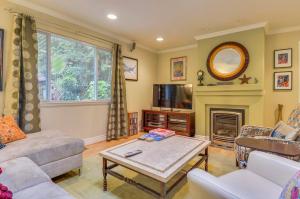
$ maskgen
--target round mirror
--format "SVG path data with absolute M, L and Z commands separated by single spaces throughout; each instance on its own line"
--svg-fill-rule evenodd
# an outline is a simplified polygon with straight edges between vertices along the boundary
M 213 49 L 210 53 L 207 60 L 207 68 L 209 73 L 216 79 L 225 81 L 234 79 L 240 76 L 246 69 L 248 65 L 249 61 L 249 55 L 247 49 L 242 45 L 236 42 L 227 42 L 221 44 Z

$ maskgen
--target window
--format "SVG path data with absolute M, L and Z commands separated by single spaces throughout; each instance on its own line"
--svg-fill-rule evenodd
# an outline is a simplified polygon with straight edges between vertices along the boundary
M 42 101 L 86 101 L 109 100 L 111 95 L 111 77 L 112 53 L 110 50 L 104 49 L 85 43 L 50 33 L 38 32 L 38 64 L 39 96 Z

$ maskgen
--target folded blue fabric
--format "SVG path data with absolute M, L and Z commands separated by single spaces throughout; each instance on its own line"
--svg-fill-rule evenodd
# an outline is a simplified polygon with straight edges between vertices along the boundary
M 6 145 L 1 143 L 0 144 L 0 150 L 3 149 Z
M 145 139 L 159 141 L 165 139 L 165 137 L 152 133 L 146 133 L 148 134 L 144 134 L 144 135 L 140 137 L 140 139 L 145 140 Z

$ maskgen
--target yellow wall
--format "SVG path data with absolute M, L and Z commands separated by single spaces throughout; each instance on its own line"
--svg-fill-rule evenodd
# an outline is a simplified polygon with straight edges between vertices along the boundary
M 245 73 L 247 76 L 256 77 L 259 81 L 256 87 L 263 89 L 265 92 L 264 98 L 262 104 L 264 101 L 263 110 L 263 124 L 266 126 L 274 126 L 276 109 L 278 104 L 280 103 L 284 105 L 283 116 L 283 120 L 286 121 L 292 109 L 296 107 L 298 103 L 299 93 L 299 81 L 298 58 L 299 52 L 298 52 L 300 37 L 300 32 L 291 32 L 282 34 L 270 35 L 266 35 L 263 28 L 253 30 L 202 40 L 198 42 L 198 48 L 191 49 L 174 52 L 159 54 L 157 70 L 157 81 L 160 83 L 170 83 L 170 58 L 174 57 L 187 56 L 188 58 L 188 69 L 187 81 L 179 83 L 193 83 L 195 91 L 197 87 L 196 73 L 200 68 L 206 72 L 205 84 L 218 82 L 207 73 L 206 66 L 206 60 L 209 53 L 216 45 L 226 41 L 236 41 L 241 43 L 248 49 L 250 56 L 250 63 Z M 293 91 L 273 91 L 273 71 L 289 71 L 293 71 Z M 284 69 L 273 69 L 273 53 L 274 49 L 282 49 L 284 48 L 293 48 L 293 67 Z M 235 80 L 235 85 L 238 86 L 240 80 Z
M 276 110 L 278 104 L 284 104 L 283 113 L 283 120 L 286 121 L 288 117 L 292 110 L 297 106 L 299 97 L 299 51 L 300 31 L 295 31 L 297 32 L 292 32 L 280 34 L 272 35 L 268 35 L 266 41 L 266 51 L 265 84 L 265 88 L 266 92 L 265 97 L 265 109 L 264 120 L 266 126 L 274 126 L 275 121 L 275 117 L 274 117 Z M 293 71 L 293 91 L 273 91 L 273 72 L 277 72 L 284 71 Z M 273 68 L 273 53 L 275 49 L 284 49 L 286 48 L 292 48 L 293 52 L 292 63 L 292 68 L 276 69 Z
M 294 32 L 272 35 L 265 35 L 263 28 L 253 30 L 202 40 L 197 43 L 198 47 L 180 51 L 158 54 L 153 53 L 139 48 L 131 53 L 128 49 L 128 45 L 123 43 L 123 55 L 139 59 L 139 81 L 135 82 L 127 81 L 128 111 L 141 111 L 141 109 L 151 107 L 152 101 L 152 87 L 153 83 L 192 83 L 195 90 L 197 82 L 196 72 L 200 69 L 206 71 L 206 78 L 205 83 L 214 83 L 218 81 L 210 77 L 206 70 L 206 60 L 211 49 L 220 43 L 227 41 L 236 41 L 242 43 L 248 49 L 250 56 L 250 65 L 245 73 L 249 76 L 258 78 L 259 82 L 258 87 L 262 87 L 265 91 L 264 102 L 264 125 L 269 126 L 274 126 L 274 114 L 278 103 L 284 104 L 284 120 L 286 120 L 290 112 L 298 103 L 299 94 L 298 67 L 298 43 L 300 40 L 300 32 Z M 73 25 L 51 17 L 9 4 L 5 1 L 0 1 L 0 27 L 6 30 L 5 31 L 4 74 L 9 60 L 9 55 L 12 24 L 12 16 L 3 8 L 10 7 L 17 7 L 31 13 L 31 12 L 48 21 L 52 21 L 70 28 L 70 30 L 75 29 L 79 29 L 83 32 L 93 32 L 84 28 Z M 83 128 L 88 129 L 89 133 L 76 131 L 77 127 L 71 129 L 72 123 L 77 120 L 80 121 L 80 117 L 72 119 L 67 127 L 60 123 L 56 128 L 66 129 L 70 129 L 77 132 L 73 133 L 79 137 L 91 137 L 106 133 L 105 132 L 107 105 L 96 105 L 97 113 L 101 111 L 102 123 L 95 127 Z M 170 82 L 170 57 L 188 56 L 187 81 L 177 82 Z M 276 70 L 273 69 L 273 49 L 293 48 L 293 67 L 291 68 Z M 273 91 L 273 71 L 284 71 L 287 70 L 293 70 L 293 91 Z M 78 115 L 71 112 L 77 108 L 79 112 L 90 109 L 86 107 L 68 107 L 45 107 L 43 117 L 51 116 L 43 121 L 51 121 L 43 126 L 49 127 L 60 122 L 55 118 L 57 111 L 65 113 L 65 118 L 71 115 Z M 3 92 L 0 92 L 0 110 L 2 113 L 3 105 Z M 87 112 L 84 116 L 99 117 L 95 112 Z M 45 28 L 54 31 L 51 27 L 43 27 Z M 238 86 L 239 80 L 234 81 Z M 98 34 L 101 37 L 106 37 Z
M 198 43 L 198 54 L 200 62 L 200 65 L 206 73 L 206 79 L 205 83 L 215 83 L 219 81 L 210 76 L 207 71 L 206 64 L 207 58 L 212 49 L 221 43 L 231 41 L 238 42 L 245 46 L 249 53 L 250 61 L 247 69 L 245 72 L 246 75 L 252 77 L 252 78 L 256 77 L 258 80 L 258 85 L 263 85 L 264 79 L 263 75 L 264 73 L 264 64 L 265 42 L 265 33 L 263 27 L 258 29 L 230 34 L 228 35 L 216 37 L 213 38 L 200 40 Z M 236 79 L 232 81 L 239 86 L 240 80 Z
M 157 73 L 157 81 L 160 83 L 170 83 L 170 58 L 184 56 L 188 56 L 187 67 L 187 81 L 181 82 L 182 83 L 188 82 L 189 83 L 197 84 L 197 79 L 196 72 L 200 69 L 204 70 L 206 74 L 204 84 L 212 83 L 216 83 L 218 81 L 210 76 L 207 71 L 206 66 L 206 61 L 209 54 L 212 49 L 219 44 L 228 41 L 233 41 L 238 42 L 242 44 L 248 49 L 250 57 L 250 62 L 248 67 L 245 73 L 247 76 L 256 77 L 259 81 L 259 85 L 263 85 L 264 79 L 264 65 L 265 37 L 264 28 L 242 32 L 213 38 L 201 40 L 198 43 L 198 47 L 196 48 L 181 51 L 166 53 L 159 54 L 158 60 Z M 240 80 L 234 80 L 235 84 L 239 84 Z
M 12 22 L 11 17 L 8 16 L 7 12 L 4 11 L 6 4 L 4 1 L 0 1 L 0 28 L 4 29 L 4 38 L 5 36 L 4 45 L 4 74 L 6 72 L 6 68 L 5 66 L 7 65 L 9 58 L 10 45 L 12 26 Z M 0 111 L 2 114 L 3 106 L 3 97 L 4 93 L 2 92 L 0 92 Z M 5 78 L 5 74 L 3 76 L 3 78 Z
M 139 79 L 137 82 L 133 81 L 126 81 L 127 93 L 128 111 L 136 111 L 141 112 L 142 109 L 151 107 L 152 101 L 152 86 L 155 81 L 155 76 L 157 61 L 157 54 L 140 48 L 138 48 L 132 52 L 129 51 L 129 45 L 123 42 L 118 41 L 90 30 L 64 21 L 29 9 L 14 5 L 5 1 L 0 1 L 0 27 L 5 29 L 5 34 L 4 71 L 9 63 L 9 54 L 11 39 L 12 23 L 13 16 L 3 9 L 5 8 L 12 8 L 34 16 L 37 18 L 37 25 L 38 29 L 49 31 L 93 44 L 98 45 L 101 41 L 89 38 L 75 33 L 79 30 L 83 33 L 93 34 L 98 37 L 103 38 L 120 43 L 122 46 L 122 51 L 124 56 L 132 57 L 138 59 L 139 66 L 138 67 Z M 98 141 L 105 138 L 107 121 L 107 117 L 108 103 L 87 104 L 68 105 L 64 104 L 57 105 L 45 104 L 41 104 L 41 119 L 42 129 L 59 129 L 70 135 L 83 138 L 87 138 L 87 142 Z M 3 109 L 3 91 L 0 94 L 0 113 Z M 138 117 L 141 119 L 141 113 Z
M 162 83 L 160 84 L 167 83 L 191 83 L 195 85 L 197 80 L 196 73 L 198 69 L 199 71 L 199 63 L 198 48 L 191 48 L 193 49 L 189 49 L 181 51 L 166 53 L 159 54 L 158 59 L 157 70 L 156 75 L 157 73 L 157 83 Z M 177 57 L 181 57 L 183 56 L 187 56 L 187 64 L 188 68 L 187 69 L 187 80 L 185 81 L 171 81 L 170 74 L 170 59 L 173 58 Z
M 126 81 L 127 101 L 127 105 L 129 113 L 130 112 L 138 111 L 140 120 L 141 120 L 141 109 L 149 109 L 152 105 L 152 91 L 153 85 L 156 81 L 156 76 L 157 54 L 152 53 L 141 49 L 138 49 L 133 52 L 125 51 L 125 49 L 123 55 L 139 59 L 138 60 L 138 81 Z

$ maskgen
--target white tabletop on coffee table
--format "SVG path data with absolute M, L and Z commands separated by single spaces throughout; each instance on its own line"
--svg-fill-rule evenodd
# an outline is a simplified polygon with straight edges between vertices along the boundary
M 163 182 L 167 182 L 175 175 L 191 160 L 198 155 L 210 145 L 210 141 L 194 138 L 183 136 L 179 136 L 178 135 L 159 141 L 148 142 L 136 139 L 114 147 L 112 147 L 101 152 L 100 153 L 100 157 L 101 156 L 116 163 L 143 174 L 151 177 L 159 181 Z M 124 154 L 131 151 L 138 150 L 138 149 L 143 151 L 142 153 L 128 158 L 124 158 Z

